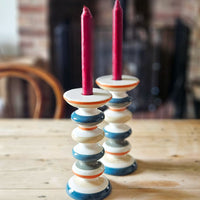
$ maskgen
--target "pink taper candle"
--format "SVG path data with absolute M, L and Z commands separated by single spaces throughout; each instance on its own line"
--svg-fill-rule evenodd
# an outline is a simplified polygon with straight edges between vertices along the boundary
M 122 42 L 123 36 L 123 11 L 120 4 L 119 0 L 116 0 L 113 10 L 113 31 L 112 35 L 113 39 L 112 48 L 112 70 L 113 80 L 121 80 L 122 74 Z
M 92 18 L 93 18 L 89 9 L 85 6 L 84 5 L 83 10 L 81 17 L 81 44 L 82 64 L 82 94 L 85 95 L 92 95 L 93 93 L 93 50 L 92 45 L 93 47 L 93 22 Z

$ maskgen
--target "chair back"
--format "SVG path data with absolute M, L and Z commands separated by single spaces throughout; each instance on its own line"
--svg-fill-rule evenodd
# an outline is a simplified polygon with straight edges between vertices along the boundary
M 36 103 L 34 111 L 33 118 L 40 118 L 42 114 L 42 92 L 39 84 L 37 80 L 38 78 L 42 80 L 51 87 L 54 93 L 56 101 L 56 105 L 55 109 L 54 118 L 58 119 L 63 117 L 64 109 L 63 90 L 63 89 L 59 81 L 51 74 L 35 66 L 25 65 L 4 64 L 0 64 L 0 78 L 5 77 L 14 77 L 22 79 L 27 81 L 33 88 L 35 93 L 36 99 Z

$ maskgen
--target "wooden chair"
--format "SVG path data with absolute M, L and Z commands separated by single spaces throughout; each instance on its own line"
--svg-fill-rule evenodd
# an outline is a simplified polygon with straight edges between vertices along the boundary
M 64 106 L 63 93 L 63 89 L 61 85 L 57 79 L 52 75 L 46 71 L 42 70 L 35 66 L 24 65 L 6 64 L 1 64 L 0 67 L 0 78 L 5 77 L 16 77 L 27 81 L 33 88 L 35 92 L 36 99 L 36 103 L 34 111 L 33 118 L 40 118 L 42 114 L 42 92 L 38 82 L 37 82 L 36 78 L 39 78 L 49 85 L 52 89 L 54 93 L 56 101 L 56 106 L 54 116 L 57 119 L 63 117 Z

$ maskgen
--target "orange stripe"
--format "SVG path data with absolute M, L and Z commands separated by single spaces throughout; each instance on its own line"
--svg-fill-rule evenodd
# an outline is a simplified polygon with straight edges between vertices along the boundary
M 88 179 L 92 179 L 97 177 L 103 174 L 103 172 L 100 173 L 96 175 L 90 176 L 86 176 L 78 174 L 73 171 L 73 173 L 77 176 L 81 177 L 82 178 Z
M 88 128 L 79 126 L 80 129 L 83 130 L 87 130 L 85 131 L 89 130 L 93 130 L 97 128 L 97 126 Z
M 108 99 L 103 101 L 93 102 L 81 102 L 69 100 L 66 98 L 64 99 L 70 103 L 74 104 L 87 105 L 91 105 L 102 104 L 107 102 L 111 100 L 113 98 L 111 97 Z
M 105 151 L 107 153 L 113 155 L 124 155 L 128 153 L 130 151 L 120 153 L 116 153 Z
M 126 85 L 112 85 L 102 84 L 97 81 L 95 82 L 100 86 L 104 87 L 117 88 L 121 88 L 132 87 L 138 85 L 140 81 L 137 82 L 132 84 Z
M 108 108 L 112 111 L 123 111 L 127 109 L 125 108 L 117 109 L 113 108 Z

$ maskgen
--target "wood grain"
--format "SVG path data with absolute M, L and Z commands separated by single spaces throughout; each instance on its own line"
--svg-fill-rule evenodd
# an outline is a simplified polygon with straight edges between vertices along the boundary
M 132 120 L 128 123 L 133 129 L 133 133 L 129 140 L 133 147 L 130 153 L 138 160 L 138 170 L 134 173 L 130 175 L 121 177 L 107 176 L 110 180 L 113 188 L 112 193 L 106 200 L 127 200 L 133 199 L 144 200 L 149 200 L 160 199 L 164 200 L 173 199 L 181 200 L 185 199 L 200 200 L 200 120 Z M 74 161 L 71 155 L 71 149 L 75 143 L 71 138 L 71 131 L 76 127 L 71 120 L 0 120 L 0 199 L 5 200 L 35 200 L 39 199 L 46 200 L 61 200 L 70 199 L 65 192 L 65 187 L 67 180 L 72 176 L 71 167 Z

